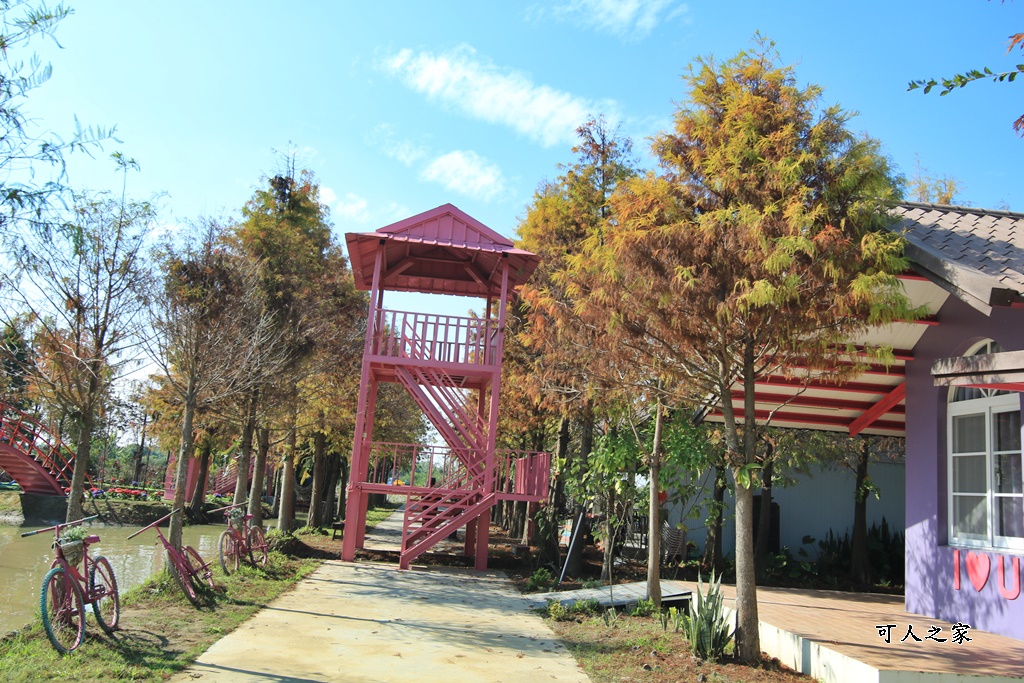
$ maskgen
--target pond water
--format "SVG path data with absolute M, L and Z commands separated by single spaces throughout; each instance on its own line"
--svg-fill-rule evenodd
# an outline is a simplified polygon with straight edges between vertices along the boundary
M 42 582 L 53 559 L 53 532 L 48 532 L 22 538 L 21 533 L 43 528 L 39 526 L 16 526 L 0 525 L 0 636 L 39 619 L 40 592 Z M 123 527 L 94 524 L 89 526 L 91 533 L 100 536 L 101 541 L 90 546 L 90 553 L 104 555 L 111 562 L 121 593 L 140 584 L 162 569 L 165 559 L 165 554 L 154 530 L 149 530 L 130 540 L 126 539 L 140 527 Z M 183 532 L 183 541 L 197 550 L 206 562 L 217 562 L 217 542 L 226 525 L 198 525 L 186 527 Z

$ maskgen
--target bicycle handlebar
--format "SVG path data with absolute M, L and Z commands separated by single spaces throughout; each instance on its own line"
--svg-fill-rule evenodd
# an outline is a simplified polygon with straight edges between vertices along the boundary
M 149 529 L 158 525 L 165 520 L 169 518 L 176 513 L 181 511 L 181 508 L 178 508 L 157 520 L 142 528 L 137 531 L 126 538 L 126 540 L 129 540 Z
M 53 530 L 72 526 L 76 526 L 88 521 L 91 521 L 98 518 L 100 515 L 94 515 L 69 523 L 59 524 L 45 528 L 40 529 L 33 531 L 25 532 L 21 534 L 22 537 L 26 537 Z

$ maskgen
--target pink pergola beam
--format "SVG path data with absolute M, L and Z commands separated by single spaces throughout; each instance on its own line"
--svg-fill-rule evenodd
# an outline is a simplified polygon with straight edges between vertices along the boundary
M 849 430 L 850 435 L 855 436 L 873 424 L 882 416 L 890 412 L 890 410 L 904 399 L 906 395 L 906 382 L 903 382 L 890 392 L 873 406 L 852 422 L 850 423 Z

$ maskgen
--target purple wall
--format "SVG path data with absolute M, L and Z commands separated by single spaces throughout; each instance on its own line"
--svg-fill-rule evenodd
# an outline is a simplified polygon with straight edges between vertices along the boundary
M 991 565 L 987 582 L 979 592 L 968 575 L 965 559 L 968 549 L 960 549 L 960 590 L 954 590 L 954 548 L 947 546 L 946 407 L 948 389 L 934 386 L 930 372 L 933 359 L 963 355 L 975 342 L 991 337 L 1006 350 L 1020 350 L 1024 344 L 1024 310 L 996 309 L 987 317 L 951 296 L 939 311 L 940 326 L 929 328 L 914 350 L 914 359 L 906 365 L 907 382 L 906 533 L 906 611 L 934 617 L 947 623 L 962 622 L 976 628 L 1024 640 L 1024 593 L 1012 601 L 1002 597 L 999 587 L 998 562 L 1005 561 L 1007 585 L 1012 586 L 1010 552 L 981 552 L 989 558 Z M 975 580 L 981 572 L 975 564 Z

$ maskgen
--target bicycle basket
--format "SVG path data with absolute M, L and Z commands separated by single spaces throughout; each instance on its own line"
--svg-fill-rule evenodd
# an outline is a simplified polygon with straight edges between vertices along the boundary
M 82 560 L 84 556 L 84 544 L 82 540 L 73 540 L 63 541 L 59 542 L 62 555 L 67 563 L 72 566 L 78 565 Z
M 240 508 L 235 508 L 230 511 L 228 515 L 228 521 L 229 525 L 239 530 L 243 525 L 243 520 L 245 513 L 244 509 Z

